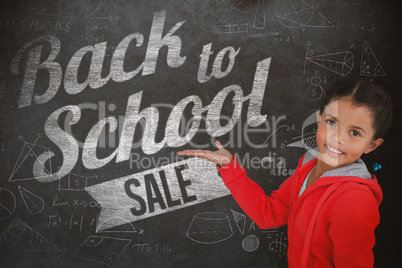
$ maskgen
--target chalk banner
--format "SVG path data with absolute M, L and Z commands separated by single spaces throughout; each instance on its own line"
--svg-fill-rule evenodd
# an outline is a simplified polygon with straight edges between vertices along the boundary
M 229 195 L 231 194 L 227 189 L 218 175 L 215 165 L 209 161 L 198 159 L 191 159 L 178 162 L 162 167 L 111 180 L 106 182 L 85 188 L 101 206 L 101 212 L 98 221 L 97 231 L 100 231 L 124 224 L 160 214 L 212 200 Z

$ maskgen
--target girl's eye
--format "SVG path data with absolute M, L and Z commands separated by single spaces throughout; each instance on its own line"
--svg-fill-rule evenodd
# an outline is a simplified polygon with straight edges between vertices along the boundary
M 335 125 L 336 127 L 336 122 L 332 120 L 328 119 L 326 122 L 327 124 L 334 127 Z
M 350 134 L 354 136 L 359 137 L 360 135 L 361 134 L 357 131 L 354 130 L 350 131 Z

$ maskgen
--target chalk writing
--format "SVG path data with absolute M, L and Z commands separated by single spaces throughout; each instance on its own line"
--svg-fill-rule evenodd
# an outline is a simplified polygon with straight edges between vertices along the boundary
M 53 21 L 31 20 L 10 20 L 6 21 L 0 21 L 0 29 L 3 29 L 7 31 L 18 31 L 43 32 L 54 31 L 66 33 L 69 33 L 74 25 L 73 21 Z
M 135 244 L 131 246 L 134 251 L 138 253 L 144 253 L 149 252 L 154 253 L 158 253 L 162 254 L 174 252 L 172 246 L 168 244 L 154 244 L 143 243 L 139 244 Z
M 279 231 L 274 238 L 275 240 L 270 243 L 269 245 L 269 249 L 270 251 L 274 251 L 276 253 L 286 255 L 288 246 L 287 239 L 288 238 L 284 237 L 284 233 L 282 231 L 279 235 Z
M 87 215 L 78 215 L 72 214 L 68 216 L 64 215 L 55 214 L 53 215 L 49 215 L 48 219 L 44 223 L 47 228 L 63 227 L 68 229 L 69 230 L 78 231 L 80 232 L 84 230 L 88 227 L 95 227 L 96 223 L 96 218 L 90 217 Z
M 162 37 L 163 28 L 166 17 L 166 10 L 159 12 L 155 13 L 148 42 L 148 45 L 144 61 L 136 70 L 128 73 L 123 70 L 124 59 L 128 46 L 133 39 L 137 40 L 136 47 L 142 46 L 145 37 L 140 33 L 131 34 L 125 37 L 118 45 L 112 58 L 109 75 L 105 77 L 101 75 L 107 44 L 107 42 L 99 43 L 93 46 L 87 46 L 80 49 L 72 56 L 66 68 L 64 76 L 64 87 L 67 93 L 74 95 L 79 93 L 88 86 L 94 90 L 103 86 L 111 79 L 117 82 L 127 81 L 135 76 L 142 70 L 142 76 L 153 74 L 155 71 L 156 64 L 161 47 L 168 46 L 167 63 L 169 67 L 176 68 L 182 65 L 185 60 L 186 56 L 180 56 L 181 48 L 181 38 L 173 34 L 180 28 L 184 21 L 177 23 L 166 35 Z M 35 103 L 42 104 L 51 100 L 56 94 L 62 82 L 62 66 L 55 60 L 60 51 L 61 43 L 57 37 L 48 35 L 40 37 L 31 41 L 26 44 L 15 54 L 10 67 L 12 74 L 18 75 L 20 72 L 19 67 L 22 56 L 27 51 L 28 55 L 19 104 L 19 108 L 30 106 L 33 98 Z M 49 71 L 49 86 L 44 94 L 40 95 L 34 94 L 34 91 L 36 83 L 37 73 L 41 69 Z M 78 83 L 78 71 L 83 57 L 90 52 L 92 53 L 92 59 L 89 74 L 85 82 Z M 46 42 L 52 47 L 49 55 L 43 63 L 39 62 L 42 56 L 43 50 L 42 42 Z
M 82 160 L 85 167 L 89 169 L 97 169 L 107 164 L 116 156 L 116 163 L 129 160 L 136 126 L 143 117 L 147 120 L 142 141 L 142 149 L 145 154 L 155 154 L 164 146 L 177 147 L 182 146 L 190 141 L 195 135 L 199 127 L 202 113 L 206 111 L 207 130 L 208 134 L 215 137 L 224 135 L 231 130 L 240 118 L 243 102 L 249 99 L 248 118 L 248 124 L 255 127 L 264 123 L 266 116 L 261 115 L 262 97 L 264 93 L 271 59 L 269 58 L 258 62 L 252 91 L 249 95 L 244 97 L 240 86 L 232 85 L 221 90 L 212 101 L 210 105 L 203 108 L 201 100 L 198 96 L 194 95 L 185 98 L 176 105 L 172 110 L 166 124 L 165 137 L 161 142 L 155 143 L 155 136 L 158 125 L 159 111 L 154 107 L 149 107 L 139 112 L 143 91 L 129 96 L 127 105 L 125 119 L 123 123 L 119 146 L 114 152 L 104 159 L 98 159 L 96 152 L 101 131 L 106 125 L 110 125 L 110 133 L 117 129 L 117 119 L 113 117 L 104 118 L 94 125 L 88 134 L 83 147 Z M 78 160 L 79 154 L 79 145 L 73 136 L 59 127 L 59 118 L 62 113 L 69 111 L 70 116 L 67 120 L 66 124 L 74 125 L 81 119 L 81 109 L 74 105 L 68 105 L 57 110 L 49 116 L 45 124 L 45 135 L 59 147 L 63 154 L 63 163 L 57 172 L 43 177 L 45 172 L 43 165 L 35 163 L 33 173 L 40 182 L 49 182 L 59 179 L 60 174 L 67 174 L 73 169 Z M 189 131 L 185 137 L 180 136 L 179 129 L 179 121 L 186 106 L 194 102 L 193 112 L 194 120 Z M 231 119 L 225 126 L 221 126 L 220 115 L 223 103 L 230 92 L 235 92 L 234 101 L 236 105 Z M 43 163 L 53 155 L 53 151 L 49 154 L 42 154 L 40 157 Z
M 157 109 L 152 107 L 139 111 L 143 92 L 131 95 L 128 99 L 125 119 L 123 123 L 118 148 L 106 158 L 101 159 L 97 157 L 96 150 L 100 133 L 109 124 L 109 131 L 114 132 L 117 127 L 117 120 L 113 117 L 104 118 L 94 125 L 88 134 L 83 147 L 82 162 L 87 169 L 97 169 L 107 164 L 116 156 L 116 163 L 129 160 L 135 127 L 141 119 L 145 118 L 147 122 L 142 141 L 142 151 L 147 154 L 154 154 L 166 145 L 173 147 L 179 147 L 189 142 L 195 136 L 200 124 L 201 114 L 207 111 L 206 121 L 208 134 L 215 137 L 223 135 L 232 129 L 240 117 L 243 102 L 249 100 L 248 116 L 248 125 L 255 127 L 261 125 L 267 117 L 260 114 L 270 63 L 270 57 L 257 63 L 252 92 L 247 96 L 243 96 L 242 90 L 237 84 L 226 87 L 220 91 L 209 105 L 203 108 L 201 100 L 198 96 L 193 95 L 183 99 L 173 108 L 166 125 L 165 139 L 156 144 L 155 137 L 158 124 L 159 113 Z M 167 61 L 168 66 L 174 68 L 180 67 L 184 62 L 186 57 L 181 55 L 181 38 L 174 34 L 185 21 L 179 22 L 163 37 L 162 33 L 167 11 L 155 12 L 144 61 L 136 70 L 128 73 L 123 70 L 124 58 L 129 44 L 133 39 L 137 40 L 136 47 L 141 46 L 144 38 L 141 33 L 136 33 L 126 36 L 117 47 L 112 57 L 109 75 L 103 78 L 101 74 L 107 46 L 107 42 L 81 48 L 72 57 L 66 68 L 64 75 L 64 87 L 67 93 L 75 95 L 79 93 L 87 87 L 95 89 L 103 86 L 111 79 L 117 82 L 122 82 L 132 78 L 142 70 L 142 76 L 154 74 L 159 51 L 164 46 L 168 46 Z M 62 67 L 55 59 L 59 53 L 61 45 L 60 41 L 54 36 L 43 36 L 26 44 L 17 52 L 12 61 L 10 69 L 13 74 L 19 74 L 20 61 L 24 53 L 28 54 L 19 103 L 19 108 L 30 106 L 33 101 L 38 104 L 44 104 L 51 100 L 56 94 L 62 82 Z M 62 113 L 69 112 L 65 125 L 74 125 L 80 120 L 81 112 L 79 107 L 72 105 L 67 105 L 55 111 L 47 120 L 44 127 L 47 137 L 57 145 L 63 154 L 63 163 L 56 173 L 50 172 L 42 165 L 53 157 L 54 153 L 41 154 L 34 165 L 33 176 L 42 182 L 50 182 L 60 178 L 61 174 L 67 174 L 71 172 L 78 160 L 79 154 L 78 144 L 74 137 L 60 128 L 58 120 Z M 221 78 L 225 76 L 232 70 L 235 58 L 240 50 L 229 46 L 221 50 L 215 58 L 211 74 L 207 74 L 206 70 L 211 53 L 211 43 L 204 46 L 201 58 L 198 78 L 200 82 L 204 83 L 212 77 Z M 185 108 L 191 103 L 195 104 L 193 111 L 194 118 L 192 126 L 185 137 L 181 137 L 178 131 L 178 122 Z M 221 127 L 220 114 L 224 101 L 230 92 L 236 92 L 233 101 L 235 105 L 233 114 L 227 125 Z M 37 72 L 42 69 L 47 70 L 49 74 L 49 86 L 42 95 L 34 94 Z M 78 82 L 78 72 L 82 59 L 88 53 L 92 53 L 88 76 L 85 82 Z M 50 52 L 46 60 L 41 62 L 43 46 L 38 43 L 47 42 L 50 46 Z M 230 61 L 226 69 L 222 71 L 222 59 L 228 53 Z M 156 119 L 156 125 L 150 122 Z
M 237 33 L 248 32 L 248 24 L 244 23 L 240 24 L 233 24 L 219 25 L 215 25 L 212 27 L 212 31 L 215 33 Z
M 155 177 L 152 173 L 144 175 L 145 189 L 146 189 L 149 213 L 155 212 L 155 204 L 157 204 L 163 209 L 170 208 L 179 205 L 183 202 L 184 204 L 190 202 L 197 200 L 197 197 L 194 195 L 189 195 L 186 188 L 191 185 L 191 180 L 184 180 L 181 173 L 183 169 L 188 169 L 188 165 L 182 165 L 175 167 L 176 176 L 177 176 L 178 183 L 181 193 L 181 199 L 177 199 L 173 200 L 170 191 L 169 187 L 166 180 L 166 175 L 164 170 L 161 170 L 159 173 L 163 188 L 163 192 L 166 199 L 166 203 L 162 195 L 161 191 L 156 182 Z M 126 181 L 125 184 L 125 190 L 128 196 L 136 200 L 140 205 L 138 209 L 134 207 L 130 209 L 134 216 L 139 216 L 144 214 L 147 210 L 147 206 L 144 198 L 136 194 L 131 188 L 131 186 L 140 187 L 141 185 L 138 179 L 134 178 Z
M 210 75 L 207 75 L 207 70 L 208 64 L 210 57 L 213 53 L 211 50 L 212 43 L 211 43 L 204 46 L 202 51 L 198 74 L 198 80 L 200 83 L 204 83 L 210 80 L 211 77 L 218 78 L 223 78 L 229 74 L 233 67 L 235 62 L 235 58 L 239 52 L 240 48 L 236 50 L 232 47 L 226 47 L 219 52 L 215 58 L 213 64 L 213 68 Z M 223 72 L 222 65 L 223 59 L 226 53 L 228 53 L 229 59 L 229 64 Z
M 109 221 L 109 219 L 117 217 L 131 222 L 194 205 L 225 196 L 230 195 L 219 176 L 214 164 L 203 159 L 190 159 L 174 163 L 161 167 L 119 178 L 105 182 L 100 184 L 87 187 L 86 191 L 91 194 L 96 201 L 102 203 L 102 208 L 100 213 L 98 226 L 102 226 L 104 230 L 122 224 L 122 221 Z
M 98 202 L 94 201 L 88 201 L 77 199 L 68 200 L 64 200 L 60 199 L 56 194 L 53 198 L 51 206 L 56 207 L 67 207 L 72 206 L 83 207 L 98 208 L 102 207 L 102 204 Z

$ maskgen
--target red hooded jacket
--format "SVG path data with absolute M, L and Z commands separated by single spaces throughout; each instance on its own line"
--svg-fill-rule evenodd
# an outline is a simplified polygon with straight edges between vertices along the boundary
M 283 182 L 279 189 L 272 192 L 268 197 L 262 188 L 247 176 L 245 169 L 240 166 L 236 159 L 226 166 L 218 168 L 222 178 L 235 200 L 250 218 L 262 229 L 269 229 L 288 224 L 288 259 L 289 267 L 343 267 L 373 267 L 374 258 L 372 249 L 375 243 L 374 231 L 380 220 L 378 208 L 382 200 L 382 191 L 375 176 L 370 174 L 362 160 L 358 160 L 353 164 L 326 172 L 310 186 L 299 196 L 300 189 L 307 175 L 317 162 L 317 158 L 313 156 L 313 152 L 309 151 L 301 159 L 293 175 Z

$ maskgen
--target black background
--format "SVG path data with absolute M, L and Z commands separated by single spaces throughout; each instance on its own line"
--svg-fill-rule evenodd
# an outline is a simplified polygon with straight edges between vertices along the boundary
M 302 134 L 303 121 L 319 107 L 321 98 L 313 100 L 313 88 L 320 92 L 340 78 L 362 76 L 380 85 L 391 94 L 394 101 L 394 115 L 393 126 L 385 138 L 385 143 L 376 151 L 364 157 L 367 166 L 378 178 L 384 193 L 384 200 L 380 207 L 381 222 L 376 230 L 375 267 L 396 267 L 400 262 L 398 207 L 401 202 L 399 191 L 401 184 L 398 174 L 398 156 L 401 149 L 399 137 L 401 114 L 400 106 L 401 44 L 398 1 L 357 0 L 317 1 L 262 0 L 258 1 L 195 1 L 123 1 L 95 0 L 43 1 L 10 1 L 3 3 L 0 13 L 0 96 L 1 144 L 0 183 L 3 194 L 1 203 L 5 204 L 11 193 L 15 198 L 15 210 L 0 219 L 0 236 L 5 237 L 10 224 L 20 221 L 54 245 L 59 250 L 53 251 L 27 250 L 22 237 L 13 249 L 0 245 L 1 267 L 100 267 L 95 257 L 73 254 L 91 236 L 105 236 L 131 242 L 112 263 L 114 267 L 202 266 L 231 267 L 286 267 L 286 246 L 273 247 L 275 239 L 286 239 L 286 226 L 266 232 L 257 228 L 247 216 L 244 234 L 237 229 L 231 210 L 242 212 L 230 195 L 193 206 L 134 222 L 136 233 L 126 233 L 117 227 L 113 232 L 98 235 L 91 221 L 97 218 L 101 208 L 97 207 L 71 205 L 78 199 L 89 203 L 94 200 L 86 191 L 61 191 L 58 182 L 42 183 L 35 180 L 9 180 L 25 143 L 35 143 L 56 152 L 52 162 L 55 167 L 63 162 L 59 149 L 44 134 L 44 124 L 51 113 L 65 105 L 114 105 L 114 111 L 108 110 L 106 116 L 124 116 L 128 96 L 143 90 L 141 109 L 154 104 L 174 105 L 187 96 L 198 95 L 206 107 L 223 87 L 235 84 L 241 86 L 244 97 L 251 92 L 257 62 L 272 57 L 261 113 L 272 123 L 272 117 L 286 116 L 274 135 L 272 131 L 250 134 L 250 139 L 256 144 L 268 143 L 268 148 L 259 148 L 246 142 L 244 136 L 248 103 L 244 103 L 240 120 L 231 132 L 237 140 L 232 143 L 230 133 L 217 138 L 235 155 L 261 159 L 267 156 L 285 159 L 287 169 L 294 169 L 306 149 L 288 146 Z M 119 83 L 111 81 L 99 89 L 86 88 L 77 95 L 67 94 L 62 84 L 54 98 L 45 104 L 33 103 L 27 107 L 17 108 L 24 72 L 14 76 L 10 70 L 11 60 L 23 45 L 41 36 L 50 35 L 57 37 L 62 45 L 56 61 L 65 69 L 73 54 L 83 47 L 107 41 L 107 55 L 102 73 L 107 75 L 114 49 L 123 38 L 138 31 L 144 36 L 144 44 L 134 50 L 126 59 L 129 66 L 137 66 L 143 61 L 154 14 L 166 9 L 165 34 L 178 22 L 186 21 L 175 33 L 182 40 L 181 55 L 186 57 L 184 64 L 177 68 L 171 68 L 166 64 L 167 47 L 160 50 L 155 72 L 146 76 L 139 74 L 127 81 Z M 233 227 L 233 236 L 223 242 L 207 245 L 194 242 L 185 235 L 195 213 L 220 212 L 227 214 Z M 210 72 L 213 59 L 220 50 L 229 46 L 241 48 L 231 72 L 223 78 L 211 78 L 207 83 L 199 83 L 196 78 L 203 46 L 210 43 L 214 52 L 209 65 Z M 97 177 L 88 184 L 95 184 L 154 168 L 150 167 L 130 167 L 128 161 L 116 163 L 114 159 L 102 168 L 89 170 L 82 165 L 81 155 L 72 172 L 85 177 Z M 275 175 L 276 169 L 248 167 L 248 175 L 261 185 L 268 194 L 279 186 L 288 177 Z M 338 51 L 354 58 L 353 68 L 337 72 L 324 68 L 321 61 L 314 61 L 314 56 L 321 55 L 325 58 Z M 99 121 L 98 111 L 86 109 L 73 131 L 77 140 L 83 141 L 91 127 Z M 29 213 L 25 205 L 20 186 L 44 200 L 44 210 L 37 214 Z M 378 74 L 361 73 L 365 43 L 369 46 L 381 68 Z M 156 140 L 163 140 L 165 125 L 171 108 L 161 108 Z M 254 252 L 245 252 L 241 243 L 252 234 L 259 238 L 260 245 Z M 188 144 L 177 148 L 165 147 L 149 157 L 156 159 L 173 155 L 176 151 L 193 147 Z M 48 87 L 48 75 L 43 71 L 39 73 L 35 93 L 42 93 Z M 214 139 L 205 133 L 196 133 L 193 143 L 213 145 Z M 85 80 L 91 59 L 87 54 L 81 66 L 79 79 Z M 32 176 L 32 165 L 21 165 L 15 176 Z M 94 255 L 107 256 L 115 245 L 111 244 L 94 251 Z M 227 99 L 222 113 L 230 116 L 234 105 Z M 115 147 L 98 149 L 99 157 L 109 155 Z M 69 202 L 69 206 L 53 206 L 54 197 Z M 245 31 L 219 32 L 219 29 L 237 29 L 232 25 L 243 25 Z M 299 10 L 300 23 L 295 22 L 291 6 Z M 378 161 L 383 167 L 375 172 L 371 166 Z M 55 225 L 47 225 L 49 217 L 59 222 Z M 70 224 L 74 221 L 82 222 L 81 228 Z M 137 244 L 146 244 L 144 251 L 140 251 Z M 135 141 L 141 140 L 141 132 L 135 134 Z M 227 58 L 223 62 L 223 69 L 228 63 Z M 138 154 L 146 156 L 139 148 Z

